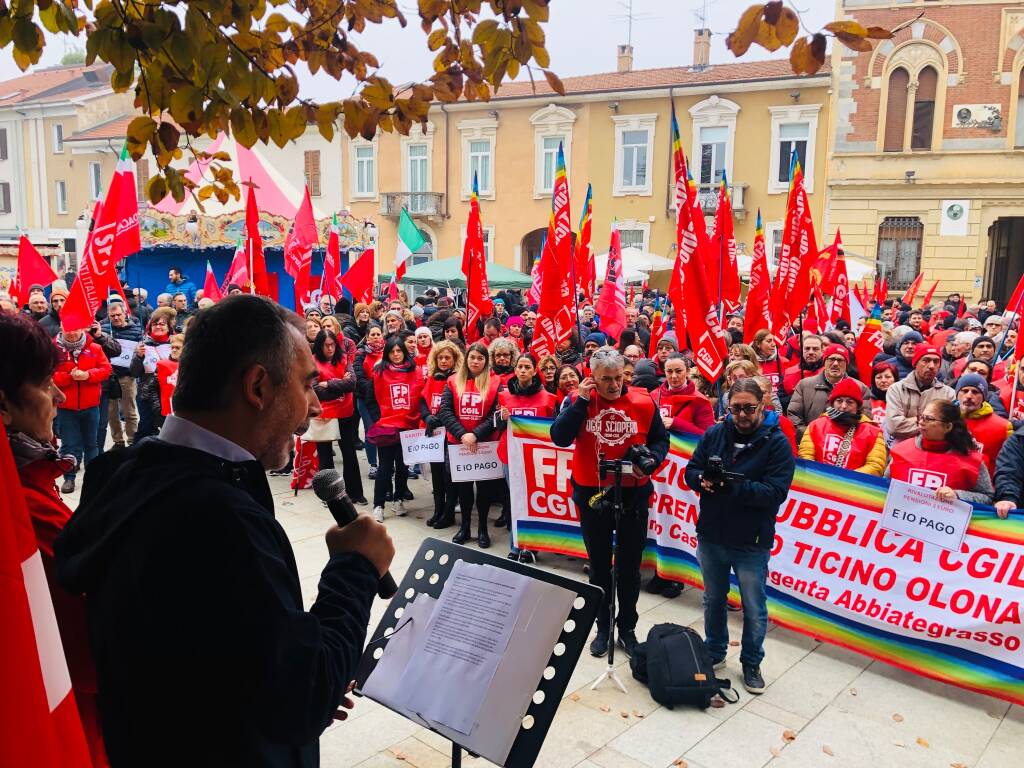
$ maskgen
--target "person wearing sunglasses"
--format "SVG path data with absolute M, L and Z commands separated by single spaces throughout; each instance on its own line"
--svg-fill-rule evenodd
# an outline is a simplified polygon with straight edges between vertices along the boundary
M 991 505 L 994 491 L 991 477 L 982 454 L 963 419 L 959 405 L 948 399 L 934 399 L 925 406 L 917 418 L 920 432 L 914 438 L 901 441 L 892 447 L 890 461 L 885 473 L 886 477 L 934 490 L 938 500 L 947 502 L 957 500 Z
M 685 483 L 700 494 L 697 527 L 697 555 L 705 587 L 703 600 L 706 643 L 716 669 L 724 668 L 729 644 L 727 597 L 730 586 L 730 570 L 737 574 L 743 608 L 743 626 L 740 659 L 744 687 L 751 693 L 761 694 L 767 686 L 759 668 L 764 657 L 764 639 L 767 628 L 766 583 L 770 551 L 774 541 L 776 514 L 787 497 L 796 465 L 789 441 L 779 427 L 779 414 L 764 409 L 765 392 L 753 378 L 737 380 L 730 389 L 727 417 L 704 432 L 686 469 Z M 720 469 L 741 476 L 736 479 L 722 479 Z

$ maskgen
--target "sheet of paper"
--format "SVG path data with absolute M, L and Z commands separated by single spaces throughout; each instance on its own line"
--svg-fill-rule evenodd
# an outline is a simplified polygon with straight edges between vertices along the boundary
M 471 564 L 461 561 L 453 567 L 423 635 L 419 637 L 417 647 L 399 682 L 399 687 L 407 692 L 406 707 L 424 718 L 443 724 L 462 734 L 470 734 L 516 623 L 530 579 L 519 574 L 486 565 Z M 458 691 L 458 695 L 441 696 L 438 691 Z
M 135 353 L 136 348 L 139 342 L 123 339 L 118 340 L 121 351 L 119 355 L 110 359 L 111 365 L 123 368 L 128 368 Z

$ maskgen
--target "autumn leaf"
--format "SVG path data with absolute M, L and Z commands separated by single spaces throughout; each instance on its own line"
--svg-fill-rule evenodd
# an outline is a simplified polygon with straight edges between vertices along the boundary
M 726 46 L 737 57 L 744 55 L 758 34 L 764 13 L 764 4 L 750 6 L 741 16 L 736 28 L 726 39 Z
M 565 94 L 565 88 L 560 78 L 553 72 L 549 70 L 542 70 L 549 87 L 557 93 L 564 96 Z
M 872 39 L 877 39 L 882 40 L 894 38 L 894 33 L 884 28 L 876 26 L 871 26 L 866 28 L 866 37 Z
M 798 40 L 792 46 L 790 56 L 791 67 L 796 74 L 814 75 L 823 66 L 825 59 L 826 39 L 824 35 L 819 32 L 809 38 L 805 37 Z
M 855 21 L 836 21 L 825 25 L 824 29 L 837 35 L 842 34 L 851 35 L 859 37 L 867 37 L 867 29 Z
M 915 742 L 920 746 L 924 748 L 929 748 L 930 746 L 929 742 L 923 737 L 918 737 Z

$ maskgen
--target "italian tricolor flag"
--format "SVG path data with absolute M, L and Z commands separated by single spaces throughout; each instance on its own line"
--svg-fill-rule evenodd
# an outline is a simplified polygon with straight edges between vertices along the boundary
M 393 282 L 397 283 L 401 281 L 406 271 L 406 259 L 425 245 L 425 239 L 404 206 L 401 211 L 398 233 L 398 245 L 395 260 L 395 266 Z

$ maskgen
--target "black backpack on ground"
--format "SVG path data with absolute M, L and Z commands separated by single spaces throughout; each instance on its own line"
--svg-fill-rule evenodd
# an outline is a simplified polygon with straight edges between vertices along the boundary
M 654 625 L 645 642 L 638 644 L 630 660 L 630 666 L 635 679 L 647 685 L 654 701 L 671 709 L 680 704 L 691 705 L 704 709 L 710 706 L 711 699 L 717 695 L 730 702 L 738 701 L 738 693 L 735 699 L 730 699 L 725 692 L 731 689 L 731 681 L 715 677 L 712 661 L 702 637 L 691 628 L 669 623 Z

